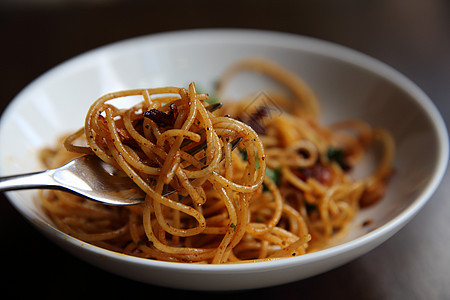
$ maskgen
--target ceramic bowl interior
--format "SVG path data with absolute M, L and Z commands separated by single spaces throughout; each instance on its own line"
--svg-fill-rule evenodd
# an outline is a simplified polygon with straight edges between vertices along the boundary
M 234 62 L 245 57 L 263 57 L 274 61 L 301 76 L 312 88 L 320 100 L 324 125 L 339 120 L 357 118 L 388 129 L 394 137 L 396 145 L 395 167 L 396 171 L 384 199 L 372 207 L 362 210 L 354 221 L 347 236 L 332 247 L 318 252 L 283 260 L 261 263 L 230 265 L 193 265 L 152 261 L 119 254 L 95 247 L 68 236 L 56 229 L 43 212 L 39 204 L 36 191 L 16 191 L 7 193 L 11 202 L 21 214 L 52 240 L 74 254 L 91 263 L 122 276 L 149 283 L 176 288 L 199 290 L 237 290 L 265 287 L 294 281 L 326 271 L 349 261 L 369 251 L 394 234 L 414 216 L 430 197 L 440 182 L 448 161 L 448 144 L 447 133 L 441 117 L 431 101 L 416 85 L 391 68 L 367 56 L 337 45 L 309 38 L 272 32 L 237 30 L 200 30 L 168 33 L 141 37 L 105 46 L 74 58 L 47 72 L 27 86 L 11 103 L 2 116 L 0 127 L 0 159 L 2 176 L 43 169 L 36 156 L 40 148 L 55 145 L 57 137 L 81 127 L 88 108 L 93 101 L 103 94 L 119 90 L 163 86 L 185 86 L 193 80 L 201 90 L 211 92 L 218 77 Z M 230 96 L 244 95 L 248 91 L 265 83 L 262 79 L 253 75 L 244 75 L 230 85 Z M 369 162 L 363 164 L 359 171 L 363 172 L 371 166 Z M 371 226 L 361 226 L 365 220 L 372 220 Z

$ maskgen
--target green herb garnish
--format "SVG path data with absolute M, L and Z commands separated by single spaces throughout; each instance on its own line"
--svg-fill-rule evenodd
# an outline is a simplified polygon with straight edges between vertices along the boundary
M 266 167 L 265 174 L 267 176 L 272 179 L 273 182 L 278 186 L 280 185 L 281 177 L 281 169 L 279 168 L 273 169 Z
M 328 147 L 327 156 L 330 161 L 334 161 L 339 164 L 339 165 L 343 170 L 347 170 L 350 169 L 350 165 L 347 163 L 344 150 L 336 148 L 332 146 Z
M 248 155 L 246 149 L 241 149 L 239 150 L 243 160 L 246 161 L 248 161 Z
M 216 104 L 220 102 L 216 95 L 212 93 L 209 93 L 205 92 L 205 90 L 197 85 L 196 88 L 198 94 L 208 94 L 209 99 L 205 100 L 206 103 L 210 105 Z
M 269 177 L 277 186 L 280 186 L 281 178 L 282 173 L 280 168 L 273 169 L 266 167 L 265 174 L 265 176 Z M 267 186 L 263 183 L 263 191 L 267 191 L 269 190 Z

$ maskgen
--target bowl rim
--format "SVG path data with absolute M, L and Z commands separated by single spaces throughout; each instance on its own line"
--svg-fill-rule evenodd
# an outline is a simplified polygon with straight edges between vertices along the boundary
M 421 108 L 428 115 L 438 137 L 438 156 L 433 173 L 427 185 L 403 211 L 381 226 L 361 236 L 347 242 L 322 250 L 304 255 L 271 261 L 218 265 L 165 262 L 126 255 L 95 246 L 68 235 L 42 220 L 38 219 L 29 212 L 22 210 L 13 192 L 6 192 L 9 201 L 20 213 L 46 233 L 63 239 L 72 245 L 77 247 L 81 246 L 85 249 L 99 255 L 137 264 L 167 269 L 209 272 L 222 272 L 226 271 L 241 272 L 256 271 L 266 269 L 280 268 L 302 264 L 309 264 L 327 258 L 338 256 L 348 251 L 367 245 L 376 240 L 384 240 L 402 228 L 428 201 L 439 185 L 446 171 L 449 155 L 449 145 L 447 129 L 440 113 L 429 97 L 413 82 L 405 76 L 385 63 L 360 52 L 345 46 L 311 37 L 282 32 L 252 29 L 222 28 L 218 29 L 194 29 L 171 31 L 140 36 L 119 41 L 95 48 L 67 60 L 50 69 L 35 79 L 16 95 L 4 110 L 0 120 L 0 135 L 4 128 L 3 124 L 13 109 L 26 93 L 41 83 L 51 79 L 58 74 L 79 64 L 80 67 L 106 52 L 116 53 L 134 45 L 143 43 L 164 44 L 181 44 L 216 43 L 225 40 L 238 44 L 273 46 L 275 41 L 279 41 L 277 47 L 306 51 L 309 51 L 348 63 L 387 79 L 409 95 Z M 0 174 L 5 175 L 4 168 L 0 164 Z

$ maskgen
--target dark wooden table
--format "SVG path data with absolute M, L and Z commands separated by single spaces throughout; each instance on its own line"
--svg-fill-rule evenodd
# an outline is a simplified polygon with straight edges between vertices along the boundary
M 0 106 L 1 112 L 19 91 L 43 72 L 76 55 L 96 47 L 127 38 L 153 33 L 190 28 L 230 27 L 266 29 L 295 33 L 320 38 L 350 47 L 372 56 L 394 67 L 417 83 L 432 99 L 449 125 L 450 117 L 450 1 L 444 0 L 317 1 L 228 1 L 215 4 L 211 1 L 160 1 L 153 3 L 149 1 L 70 1 L 66 0 L 26 1 L 0 0 L 1 69 L 0 74 Z M 277 287 L 231 294 L 224 296 L 261 299 L 276 298 L 411 299 L 450 299 L 450 175 L 447 171 L 443 183 L 425 207 L 405 228 L 384 244 L 367 254 L 339 268 L 305 280 Z M 29 295 L 42 296 L 46 299 L 110 297 L 114 298 L 161 297 L 211 297 L 211 295 L 167 289 L 131 281 L 98 269 L 71 256 L 47 240 L 22 218 L 2 195 L 0 201 L 1 274 L 5 276 L 1 282 L 0 295 L 22 296 Z M 25 2 L 39 3 L 31 6 Z

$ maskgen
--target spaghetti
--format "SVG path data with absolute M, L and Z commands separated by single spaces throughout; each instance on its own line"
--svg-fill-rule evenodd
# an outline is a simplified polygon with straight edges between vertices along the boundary
M 312 91 L 296 76 L 271 62 L 253 58 L 237 64 L 226 73 L 219 84 L 218 95 L 222 95 L 229 81 L 235 74 L 247 70 L 256 70 L 274 78 L 289 88 L 297 102 L 280 95 L 271 94 L 270 98 L 282 112 L 278 116 L 269 115 L 270 108 L 266 105 L 251 105 L 250 101 L 228 102 L 215 114 L 207 110 L 209 96 L 196 91 L 195 83 L 191 83 L 188 89 L 173 87 L 131 90 L 108 94 L 98 99 L 89 109 L 84 127 L 61 142 L 58 149 L 44 149 L 42 159 L 48 168 L 55 167 L 79 155 L 94 154 L 122 171 L 146 193 L 145 204 L 122 207 L 107 206 L 60 191 L 40 191 L 43 206 L 58 227 L 70 235 L 95 245 L 126 254 L 165 261 L 214 264 L 261 261 L 300 255 L 325 248 L 334 237 L 346 229 L 361 206 L 373 204 L 381 198 L 391 172 L 394 149 L 392 138 L 385 130 L 373 128 L 361 121 L 346 121 L 325 128 L 318 123 L 319 105 Z M 350 177 L 348 171 L 358 162 L 375 140 L 384 146 L 383 156 L 376 170 L 367 178 L 355 180 Z M 139 97 L 139 102 L 131 107 L 121 108 L 115 102 L 128 97 Z M 231 151 L 231 141 L 241 138 L 237 151 Z M 177 192 L 163 196 L 168 186 Z M 202 145 L 202 150 L 192 154 L 192 149 Z

